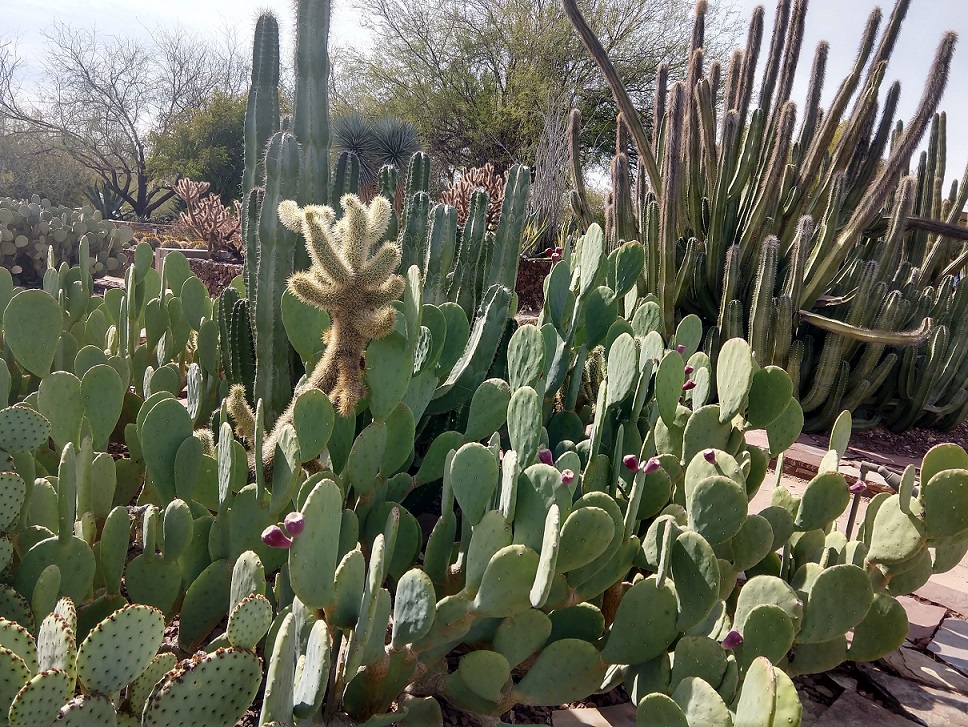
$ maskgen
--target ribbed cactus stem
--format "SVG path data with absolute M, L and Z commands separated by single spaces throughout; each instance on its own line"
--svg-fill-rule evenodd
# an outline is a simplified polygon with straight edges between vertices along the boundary
M 252 189 L 262 184 L 265 172 L 264 161 L 265 147 L 270 137 L 279 130 L 279 32 L 277 19 L 269 12 L 264 12 L 258 17 L 254 36 L 251 79 L 251 84 L 248 94 L 244 133 L 244 144 L 243 199 L 247 200 Z
M 764 22 L 764 10 L 762 6 L 757 6 L 754 10 L 749 27 L 746 46 L 743 53 L 742 68 L 737 103 L 735 107 L 739 114 L 741 127 L 745 127 L 747 120 L 747 115 L 752 97 L 754 82 L 762 41 Z
M 330 65 L 328 47 L 331 10 L 331 0 L 300 0 L 297 4 L 297 18 L 295 60 L 295 78 L 293 120 L 293 132 L 301 148 L 298 201 L 302 204 L 329 204 L 330 145 L 329 82 Z M 299 254 L 300 264 L 296 269 L 304 269 L 309 262 Z
M 816 272 L 807 283 L 805 300 L 811 305 L 819 297 L 863 229 L 867 227 L 877 214 L 899 176 L 903 165 L 920 140 L 946 87 L 952 57 L 957 36 L 953 31 L 945 34 L 934 59 L 925 89 L 914 116 L 878 177 L 838 237 L 834 254 L 829 255 L 820 263 Z
M 775 236 L 769 236 L 761 245 L 759 262 L 754 284 L 754 289 L 749 312 L 750 330 L 750 344 L 755 361 L 762 366 L 770 362 L 772 358 L 772 348 L 768 346 L 769 333 L 773 326 L 773 294 L 775 283 L 779 242 Z
M 773 111 L 774 119 L 778 118 L 778 113 L 784 103 L 789 99 L 800 55 L 803 40 L 807 7 L 807 0 L 795 0 L 790 19 L 784 51 L 782 68 L 780 72 Z
M 892 55 L 900 30 L 909 8 L 911 0 L 897 0 L 892 11 L 890 19 L 875 53 L 872 59 L 872 63 L 869 68 L 868 75 L 872 73 L 879 63 L 888 61 Z
M 601 43 L 588 25 L 578 8 L 576 0 L 563 0 L 563 7 L 566 15 L 572 23 L 585 46 L 601 70 L 611 90 L 619 110 L 625 115 L 631 131 L 640 161 L 645 164 L 653 191 L 658 191 L 662 183 L 657 164 L 638 114 L 615 68 Z
M 772 106 L 773 95 L 780 71 L 783 57 L 784 43 L 790 18 L 790 0 L 778 0 L 769 50 L 760 92 L 758 107 L 765 112 L 769 112 Z
M 663 316 L 663 335 L 667 338 L 673 334 L 675 322 L 676 247 L 679 236 L 678 230 L 680 189 L 682 184 L 681 137 L 686 100 L 683 83 L 675 83 L 670 92 L 670 102 L 666 117 L 667 136 L 663 162 L 662 188 L 658 238 L 659 250 L 657 293 Z
M 731 55 L 727 70 L 725 86 L 724 103 L 724 111 L 736 111 L 739 100 L 740 87 L 742 79 L 743 52 L 736 48 Z
M 805 151 L 810 145 L 817 128 L 821 113 L 820 101 L 825 77 L 827 60 L 829 52 L 829 44 L 825 41 L 820 41 L 816 47 L 805 104 L 804 113 L 797 145 L 801 158 L 794 160 L 800 162 Z
M 581 112 L 577 109 L 572 109 L 569 114 L 568 127 L 568 147 L 573 188 L 572 205 L 573 212 L 578 220 L 583 231 L 594 221 L 587 198 L 584 176 L 581 163 L 581 144 L 580 140 L 581 126 Z
M 267 180 L 264 199 L 259 220 L 259 252 L 256 279 L 257 294 L 254 309 L 254 325 L 259 334 L 255 343 L 257 364 L 253 398 L 263 400 L 266 413 L 266 422 L 270 426 L 287 406 L 292 394 L 290 371 L 291 347 L 280 316 L 282 295 L 293 272 L 295 249 L 299 242 L 299 236 L 280 225 L 277 209 L 281 201 L 295 197 L 298 189 L 299 147 L 291 133 L 279 132 L 271 138 L 266 156 Z

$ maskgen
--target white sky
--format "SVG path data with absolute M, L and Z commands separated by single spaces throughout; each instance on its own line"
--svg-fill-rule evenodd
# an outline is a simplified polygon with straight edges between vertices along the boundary
M 294 18 L 291 0 L 27 0 L 4 2 L 2 33 L 19 37 L 19 52 L 27 64 L 34 66 L 42 62 L 43 40 L 36 25 L 39 18 L 97 27 L 102 33 L 147 33 L 158 25 L 179 24 L 198 33 L 228 25 L 238 28 L 243 38 L 247 38 L 258 12 L 266 7 L 277 13 L 284 37 L 291 35 Z M 968 0 L 913 0 L 883 87 L 896 79 L 901 81 L 900 116 L 908 120 L 917 104 L 928 68 L 942 33 L 947 29 L 957 30 L 962 37 L 941 109 L 948 112 L 947 178 L 960 177 L 968 160 L 968 135 L 963 130 L 968 124 Z M 806 34 L 793 97 L 799 103 L 805 95 L 813 50 L 820 39 L 830 42 L 824 104 L 828 102 L 853 60 L 860 34 L 875 0 L 812 0 L 807 17 Z M 332 40 L 339 45 L 366 43 L 367 36 L 360 26 L 360 16 L 351 0 L 334 0 Z M 767 29 L 761 56 L 765 56 L 776 0 L 767 0 Z M 734 0 L 744 19 L 759 2 L 755 0 Z M 885 17 L 881 26 L 885 25 L 894 0 L 881 2 Z

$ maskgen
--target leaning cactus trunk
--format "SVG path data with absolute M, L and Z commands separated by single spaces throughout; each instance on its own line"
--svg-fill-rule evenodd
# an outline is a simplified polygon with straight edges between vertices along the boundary
M 961 183 L 943 195 L 946 117 L 935 112 L 948 79 L 955 37 L 951 32 L 942 38 L 912 120 L 894 123 L 900 85 L 882 89 L 885 70 L 910 1 L 899 0 L 878 39 L 879 11 L 873 12 L 863 34 L 855 63 L 826 110 L 819 105 L 826 71 L 827 44 L 818 45 L 798 131 L 797 110 L 790 97 L 801 49 L 807 4 L 780 2 L 757 99 L 752 90 L 764 35 L 762 9 L 753 14 L 746 47 L 734 53 L 724 75 L 718 62 L 705 63 L 702 51 L 706 5 L 697 3 L 687 78 L 666 91 L 668 69 L 660 69 L 651 141 L 605 50 L 580 15 L 574 0 L 565 0 L 565 10 L 609 83 L 620 111 L 618 145 L 613 167 L 620 170 L 631 142 L 639 159 L 639 173 L 616 175 L 607 216 L 610 249 L 631 238 L 644 242 L 648 263 L 640 288 L 657 295 L 664 314 L 663 335 L 671 335 L 678 321 L 693 313 L 703 320 L 705 351 L 715 362 L 721 343 L 736 334 L 747 337 L 759 363 L 782 366 L 795 376 L 796 393 L 805 401 L 808 430 L 823 430 L 844 404 L 857 413 L 855 426 L 869 426 L 882 420 L 897 430 L 918 424 L 951 427 L 967 416 L 968 369 L 960 369 L 962 343 L 951 333 L 960 324 L 956 277 L 968 258 L 962 251 L 968 232 L 958 221 L 968 193 Z M 940 363 L 921 388 L 903 385 L 938 356 L 950 362 L 942 376 Z M 929 145 L 914 173 L 910 166 L 912 154 L 929 128 Z M 587 217 L 582 185 L 577 184 L 572 204 L 579 218 Z M 934 329 L 948 331 L 927 351 Z M 638 188 L 630 195 L 626 182 L 634 176 Z M 628 125 L 630 140 L 623 139 L 622 126 Z

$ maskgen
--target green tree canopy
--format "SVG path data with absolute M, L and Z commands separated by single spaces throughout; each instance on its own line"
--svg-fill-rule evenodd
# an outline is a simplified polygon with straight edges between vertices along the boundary
M 211 183 L 210 191 L 219 196 L 224 203 L 240 198 L 244 145 L 243 134 L 246 100 L 245 95 L 233 96 L 217 92 L 211 98 L 203 102 L 198 108 L 188 110 L 172 121 L 164 133 L 155 132 L 150 136 L 151 156 L 148 164 L 155 177 L 172 184 L 182 176 Z
M 414 122 L 433 157 L 450 170 L 491 161 L 500 169 L 517 162 L 531 163 L 551 103 L 563 114 L 577 106 L 585 118 L 583 143 L 592 163 L 608 158 L 614 146 L 615 107 L 601 75 L 569 24 L 557 0 L 444 0 L 426 5 L 398 0 L 372 0 L 363 9 L 368 27 L 380 41 L 365 51 L 348 54 L 335 82 L 336 100 L 370 112 L 391 114 Z M 690 40 L 693 0 L 588 0 L 587 14 L 645 120 L 651 117 L 656 71 L 662 61 L 683 59 Z M 707 57 L 714 57 L 731 45 L 737 30 L 732 11 L 721 3 L 707 15 Z M 684 64 L 671 67 L 671 77 L 682 77 Z

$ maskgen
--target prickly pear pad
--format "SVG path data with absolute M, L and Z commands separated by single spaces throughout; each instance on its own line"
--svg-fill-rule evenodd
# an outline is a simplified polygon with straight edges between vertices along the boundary
M 130 683 L 147 667 L 158 650 L 164 635 L 164 617 L 158 609 L 142 605 L 131 605 L 117 611 L 95 627 L 80 645 L 77 656 L 77 669 L 79 681 L 91 692 L 106 695 L 115 693 Z

